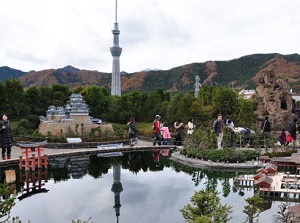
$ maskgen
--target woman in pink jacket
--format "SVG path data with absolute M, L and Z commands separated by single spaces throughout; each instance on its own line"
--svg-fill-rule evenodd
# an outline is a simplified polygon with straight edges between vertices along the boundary
M 163 145 L 168 145 L 169 138 L 171 138 L 170 131 L 169 133 L 168 123 L 165 121 L 163 124 L 163 128 L 162 126 L 161 130 L 163 141 Z

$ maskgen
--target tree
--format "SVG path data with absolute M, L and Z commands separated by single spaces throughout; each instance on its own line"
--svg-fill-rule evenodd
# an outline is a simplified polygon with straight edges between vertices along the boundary
M 287 203 L 281 203 L 281 205 L 279 205 L 279 210 L 276 215 L 272 216 L 274 217 L 274 222 L 277 223 L 295 223 L 300 222 L 299 220 L 300 220 L 299 218 L 295 217 L 293 212 L 288 212 L 288 208 L 289 204 Z
M 101 88 L 97 86 L 92 86 L 83 91 L 82 90 L 82 95 L 89 106 L 90 108 L 90 112 L 91 116 L 101 118 L 102 114 L 106 111 L 109 106 L 110 100 L 110 96 L 105 95 L 105 93 L 102 88 Z
M 0 219 L 1 219 L 6 216 L 10 217 L 9 216 L 9 214 L 11 209 L 14 205 L 15 196 L 11 196 L 13 197 L 8 197 L 8 198 L 4 200 L 0 199 Z M 3 183 L 4 184 L 0 183 L 0 197 L 5 197 L 9 196 L 9 189 L 5 182 Z
M 4 95 L 0 96 L 5 98 L 5 102 L 2 108 L 6 114 L 7 113 L 13 117 L 17 117 L 21 115 L 24 107 L 25 98 L 24 93 L 23 87 L 20 81 L 19 81 L 15 79 L 10 79 L 5 81 L 4 86 L 5 86 L 5 90 Z
M 220 205 L 220 199 L 218 196 L 219 193 L 214 190 L 206 190 L 202 189 L 194 194 L 191 198 L 192 205 L 190 204 L 186 205 L 183 209 L 180 210 L 186 222 L 193 223 L 226 223 L 233 217 L 229 217 L 230 213 L 232 213 L 231 208 L 233 207 L 226 205 Z
M 231 89 L 229 88 L 223 87 L 219 87 L 214 89 L 212 100 L 215 112 L 218 114 L 223 114 L 223 116 L 228 115 L 232 116 L 232 115 L 236 113 L 236 110 L 238 106 L 238 94 Z
M 259 214 L 264 210 L 263 205 L 263 199 L 257 194 L 256 194 L 252 197 L 250 197 L 244 200 L 249 204 L 245 206 L 244 205 L 243 214 L 244 212 L 247 216 L 246 223 L 253 223 L 255 218 L 257 218 L 257 222 L 258 220 Z

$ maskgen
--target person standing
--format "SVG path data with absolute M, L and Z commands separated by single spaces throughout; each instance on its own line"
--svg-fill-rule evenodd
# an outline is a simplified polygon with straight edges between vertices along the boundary
M 161 129 L 163 140 L 163 145 L 168 145 L 169 138 L 171 138 L 169 130 L 167 121 L 164 121 L 163 126 Z
M 266 138 L 271 138 L 271 125 L 269 119 L 269 115 L 268 117 L 266 114 L 265 119 L 262 124 L 261 127 L 263 134 L 265 137 Z
M 195 127 L 193 118 L 190 118 L 188 121 L 187 125 L 188 125 L 187 135 L 192 135 L 194 131 L 194 129 Z
M 217 145 L 218 149 L 222 149 L 223 132 L 223 124 L 222 115 L 218 115 L 218 118 L 214 121 L 213 126 L 213 130 L 216 135 L 217 139 Z
M 251 130 L 248 128 L 246 128 L 244 133 L 245 141 L 244 145 L 245 143 L 245 147 L 249 147 L 251 143 Z
M 184 126 L 182 120 L 182 118 L 179 118 L 177 122 L 174 123 L 175 133 L 174 132 L 175 141 L 174 145 L 180 146 L 181 144 L 182 146 L 182 142 L 183 138 L 182 136 L 183 134 Z
M 135 119 L 134 117 L 130 117 L 128 124 L 127 122 L 128 128 L 128 133 L 130 141 L 130 145 L 133 146 L 138 143 L 137 142 L 138 131 L 135 124 Z
M 266 148 L 266 140 L 272 139 L 271 138 L 271 125 L 269 119 L 270 118 L 266 115 L 264 120 L 262 124 L 262 131 L 264 138 L 264 145 Z
M 292 122 L 289 123 L 288 127 L 288 131 L 291 136 L 293 140 L 292 143 L 293 141 L 293 146 L 294 150 L 296 147 L 297 131 L 297 123 L 298 119 L 295 117 Z
M 153 146 L 157 145 L 156 144 L 157 142 L 159 146 L 161 145 L 161 141 L 160 132 L 161 131 L 160 126 L 161 128 L 160 121 L 161 117 L 158 115 L 156 115 L 154 120 L 153 123 L 153 136 L 154 134 Z
M 284 127 L 281 131 L 279 139 L 280 144 L 282 145 L 286 145 L 286 135 Z
M 5 160 L 7 154 L 7 159 L 10 159 L 11 157 L 11 151 L 13 139 L 10 123 L 6 114 L 2 114 L 0 117 L 1 121 L 0 122 L 0 143 L 2 150 L 2 159 Z
M 233 147 L 233 143 L 234 129 L 234 124 L 232 120 L 233 119 L 229 119 L 231 118 L 227 115 L 224 121 L 223 120 L 224 126 L 226 126 L 228 128 L 229 136 L 230 143 L 230 147 Z

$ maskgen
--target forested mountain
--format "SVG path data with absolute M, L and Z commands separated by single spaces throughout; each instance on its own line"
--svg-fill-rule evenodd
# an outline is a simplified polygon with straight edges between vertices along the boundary
M 196 63 L 188 64 L 176 67 L 169 70 L 158 70 L 129 73 L 123 72 L 121 76 L 122 92 L 128 92 L 132 90 L 138 90 L 144 92 L 150 92 L 160 88 L 167 91 L 174 92 L 187 92 L 193 90 L 196 74 L 201 78 L 200 83 L 204 85 L 220 85 L 238 88 L 252 89 L 256 86 L 254 80 L 260 75 L 266 71 L 273 70 L 273 73 L 279 78 L 283 78 L 289 80 L 290 84 L 294 91 L 300 92 L 300 54 L 282 55 L 274 53 L 272 54 L 257 54 L 245 56 L 240 58 L 227 61 L 209 61 L 202 63 Z M 11 72 L 16 70 L 5 67 L 0 67 L 0 80 L 4 80 L 8 78 L 19 78 L 24 87 L 41 86 L 49 86 L 55 83 L 60 84 L 66 84 L 73 88 L 82 85 L 86 86 L 91 85 L 95 85 L 110 89 L 111 74 L 96 71 L 82 70 L 70 66 L 62 68 L 38 71 L 24 72 L 20 71 L 15 73 Z
M 21 77 L 21 76 L 26 74 L 27 73 L 19 70 L 18 70 L 5 66 L 1 67 L 0 68 L 0 81 L 2 81 L 12 78 L 17 78 Z

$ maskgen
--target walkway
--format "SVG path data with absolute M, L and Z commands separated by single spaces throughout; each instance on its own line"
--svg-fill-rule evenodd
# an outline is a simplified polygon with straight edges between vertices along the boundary
M 174 148 L 174 146 L 173 145 L 165 146 L 155 146 L 157 147 L 152 146 L 152 142 L 140 140 L 138 140 L 138 142 L 135 146 L 123 145 L 125 146 L 119 148 L 105 149 L 106 150 L 95 148 L 68 148 L 64 149 L 50 148 L 43 148 L 42 155 L 46 155 L 49 157 L 69 156 L 86 154 L 96 154 L 106 152 L 128 151 L 135 151 L 152 150 L 156 148 Z M 19 162 L 19 156 L 22 156 L 22 151 L 19 147 L 15 146 L 13 146 L 10 160 L 0 160 L 0 166 L 8 166 L 14 164 L 18 164 Z M 101 143 L 98 144 L 101 145 Z

